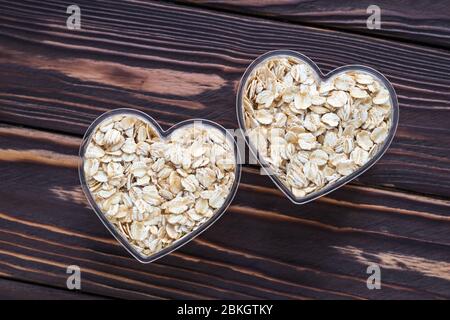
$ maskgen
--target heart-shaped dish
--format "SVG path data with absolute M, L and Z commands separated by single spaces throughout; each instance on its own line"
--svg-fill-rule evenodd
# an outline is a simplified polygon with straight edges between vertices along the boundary
M 153 118 L 142 112 L 131 109 L 117 109 L 102 115 L 93 122 L 87 131 L 80 148 L 80 158 L 79 175 L 82 188 L 93 210 L 111 233 L 137 260 L 143 263 L 149 263 L 169 253 L 187 243 L 217 221 L 227 209 L 235 195 L 240 178 L 241 168 L 239 154 L 234 138 L 225 128 L 209 120 L 197 119 L 183 121 L 164 131 Z
M 312 60 L 300 53 L 289 50 L 276 50 L 264 54 L 253 61 L 244 73 L 239 85 L 236 102 L 239 126 L 245 133 L 247 145 L 265 172 L 288 198 L 296 204 L 303 204 L 322 196 L 340 187 L 359 176 L 377 162 L 388 148 L 395 134 L 399 118 L 398 102 L 394 88 L 382 74 L 369 67 L 358 65 L 349 65 L 338 68 L 324 75 Z

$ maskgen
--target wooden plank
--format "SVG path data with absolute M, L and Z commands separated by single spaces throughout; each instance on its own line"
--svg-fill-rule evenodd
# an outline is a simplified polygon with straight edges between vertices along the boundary
M 22 128 L 1 126 L 0 136 L 0 272 L 31 282 L 40 281 L 55 287 L 65 287 L 66 267 L 73 264 L 80 266 L 82 273 L 82 292 L 121 298 L 270 298 L 303 299 L 334 298 L 339 299 L 450 298 L 450 236 L 448 232 L 450 221 L 450 201 L 355 185 L 348 186 L 316 201 L 303 206 L 293 205 L 263 176 L 252 168 L 245 168 L 239 192 L 224 217 L 198 238 L 177 251 L 149 265 L 143 265 L 132 259 L 109 234 L 88 206 L 80 188 L 76 169 L 79 138 Z M 366 268 L 371 263 L 379 263 L 382 269 L 382 291 L 368 290 L 366 286 Z
M 93 300 L 103 299 L 97 296 L 86 294 L 76 291 L 63 290 L 39 285 L 16 281 L 6 278 L 0 278 L 0 286 L 3 290 L 0 290 L 0 299 L 5 300 L 88 300 L 86 299 Z
M 0 31 L 0 76 L 2 83 L 0 94 L 0 119 L 5 122 L 81 135 L 93 119 L 104 111 L 121 107 L 129 107 L 147 111 L 165 127 L 185 119 L 199 117 L 214 120 L 229 128 L 236 128 L 235 97 L 237 84 L 246 66 L 258 55 L 268 50 L 287 48 L 298 50 L 310 56 L 326 71 L 350 63 L 367 64 L 380 70 L 392 81 L 399 95 L 400 107 L 400 125 L 392 146 L 377 166 L 358 179 L 363 184 L 397 188 L 420 193 L 446 196 L 450 195 L 450 137 L 449 118 L 450 54 L 439 49 L 427 48 L 338 32 L 322 30 L 289 24 L 152 2 L 103 2 L 79 1 L 82 11 L 82 30 L 70 31 L 65 28 L 65 1 L 54 0 L 44 2 L 27 0 L 19 3 L 12 1 L 0 1 L 2 27 Z
M 174 2 L 200 6 L 217 10 L 226 10 L 230 12 L 260 16 L 265 18 L 293 22 L 321 28 L 329 28 L 391 38 L 409 42 L 418 43 L 446 48 L 450 48 L 450 18 L 448 12 L 448 1 L 442 0 L 429 2 L 425 1 L 391 1 L 383 0 L 374 2 L 370 0 L 353 1 L 349 0 L 337 1 L 317 0 L 313 1 L 305 0 L 246 0 L 242 1 L 226 0 L 178 0 Z M 369 29 L 366 22 L 373 12 L 369 7 L 374 5 L 379 6 L 381 20 L 380 29 Z

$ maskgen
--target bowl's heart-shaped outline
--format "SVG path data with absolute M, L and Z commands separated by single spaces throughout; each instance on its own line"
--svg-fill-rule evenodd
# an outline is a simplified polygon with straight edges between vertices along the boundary
M 386 87 L 390 94 L 392 108 L 391 125 L 388 135 L 383 145 L 378 151 L 374 157 L 370 159 L 367 163 L 351 174 L 346 176 L 322 189 L 312 193 L 304 197 L 295 197 L 292 193 L 275 174 L 271 174 L 269 168 L 271 167 L 259 156 L 258 151 L 251 143 L 247 134 L 244 135 L 246 142 L 251 153 L 257 160 L 265 172 L 272 180 L 279 189 L 295 204 L 304 204 L 329 193 L 335 190 L 361 175 L 378 161 L 386 151 L 390 145 L 397 129 L 399 118 L 399 107 L 396 93 L 392 85 L 384 75 L 370 67 L 359 65 L 348 65 L 337 68 L 327 74 L 323 74 L 317 65 L 309 58 L 302 54 L 292 50 L 274 50 L 266 53 L 258 57 L 249 65 L 241 79 L 237 92 L 236 107 L 238 122 L 241 129 L 245 134 L 247 129 L 245 125 L 243 105 L 242 101 L 246 83 L 248 78 L 256 68 L 269 59 L 275 57 L 293 57 L 305 63 L 311 67 L 314 72 L 317 83 L 325 82 L 342 73 L 350 71 L 362 71 L 371 75 L 381 82 L 380 83 Z
M 143 112 L 137 110 L 125 108 L 110 111 L 105 113 L 100 116 L 90 125 L 85 134 L 80 148 L 79 155 L 81 160 L 78 167 L 80 180 L 83 191 L 90 205 L 98 217 L 109 231 L 130 254 L 142 263 L 150 263 L 168 254 L 189 242 L 208 228 L 218 220 L 225 212 L 231 203 L 237 191 L 241 175 L 241 164 L 239 151 L 234 137 L 222 126 L 212 121 L 204 119 L 191 119 L 180 122 L 165 130 L 162 129 L 155 119 Z M 97 126 L 106 119 L 113 116 L 122 114 L 135 116 L 149 123 L 156 131 L 162 140 L 167 140 L 175 132 L 183 127 L 198 124 L 207 127 L 211 127 L 219 130 L 224 133 L 234 147 L 235 159 L 235 179 L 233 184 L 223 206 L 210 218 L 202 225 L 192 232 L 186 235 L 169 246 L 149 256 L 141 255 L 116 228 L 104 215 L 95 202 L 87 185 L 84 173 L 84 157 L 86 149 Z

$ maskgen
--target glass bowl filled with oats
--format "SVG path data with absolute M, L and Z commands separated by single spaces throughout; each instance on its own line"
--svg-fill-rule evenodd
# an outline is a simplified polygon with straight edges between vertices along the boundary
M 262 55 L 252 62 L 242 77 L 237 94 L 237 114 L 240 127 L 245 131 L 246 141 L 250 150 L 273 181 L 293 203 L 302 204 L 322 196 L 332 191 L 357 177 L 377 162 L 388 148 L 395 134 L 399 117 L 399 110 L 396 94 L 390 82 L 379 72 L 369 67 L 357 65 L 349 65 L 340 67 L 325 75 L 320 70 L 314 62 L 302 54 L 289 50 L 277 50 Z
M 93 122 L 87 131 L 80 148 L 80 159 L 79 174 L 82 188 L 91 206 L 99 218 L 119 242 L 140 262 L 147 263 L 155 260 L 182 246 L 217 221 L 229 206 L 236 192 L 241 172 L 239 156 L 234 138 L 225 128 L 209 120 L 197 119 L 183 121 L 164 131 L 153 118 L 142 112 L 131 109 L 117 109 L 102 115 Z

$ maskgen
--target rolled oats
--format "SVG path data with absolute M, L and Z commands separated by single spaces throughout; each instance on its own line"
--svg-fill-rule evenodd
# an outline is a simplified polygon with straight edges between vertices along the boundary
M 94 200 L 101 211 L 123 237 L 143 256 L 149 256 L 169 246 L 202 225 L 223 206 L 234 184 L 236 164 L 234 146 L 221 131 L 210 126 L 196 125 L 187 125 L 175 130 L 169 138 L 163 140 L 154 128 L 138 116 L 124 114 L 107 118 L 94 131 L 86 149 L 84 163 L 84 170 L 87 186 Z M 264 106 L 271 106 L 270 95 L 265 93 L 258 98 Z M 266 118 L 260 123 L 269 123 Z M 267 116 L 262 113 L 263 118 Z
M 264 162 L 268 164 L 284 185 L 298 198 L 320 190 L 357 170 L 371 159 L 386 140 L 391 124 L 392 104 L 390 94 L 379 79 L 365 71 L 348 71 L 342 72 L 323 82 L 311 67 L 299 59 L 289 56 L 275 56 L 264 61 L 253 70 L 243 87 L 243 114 L 249 140 Z

